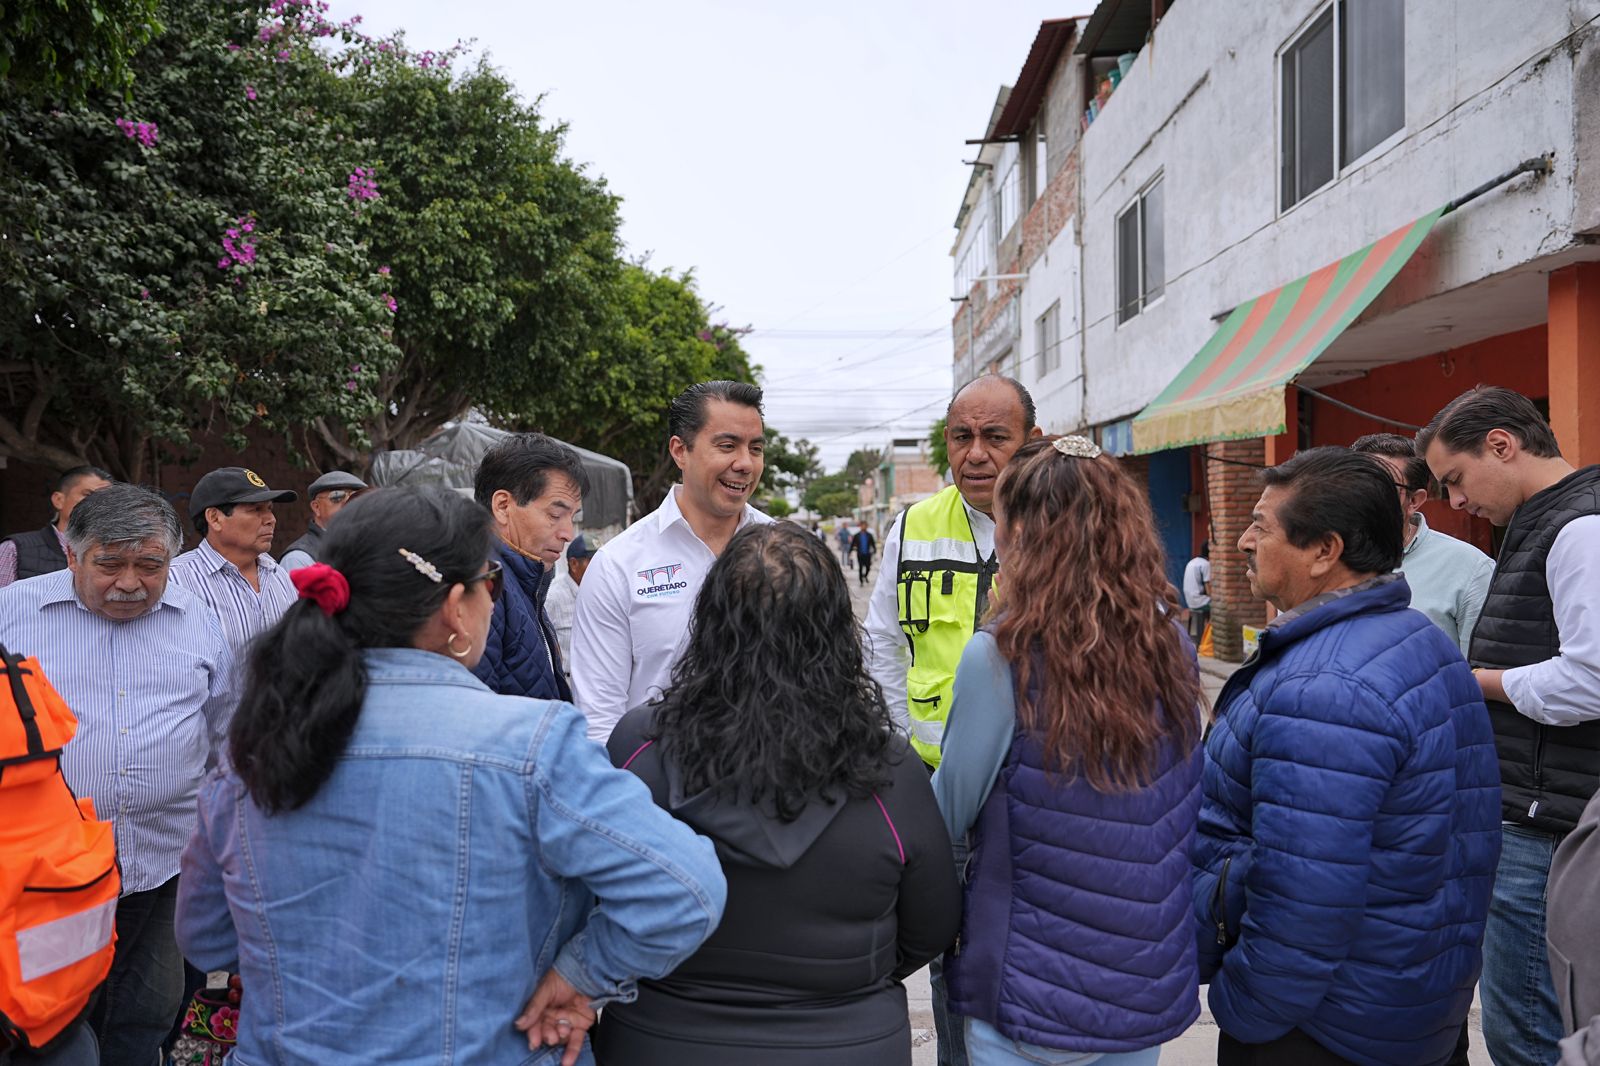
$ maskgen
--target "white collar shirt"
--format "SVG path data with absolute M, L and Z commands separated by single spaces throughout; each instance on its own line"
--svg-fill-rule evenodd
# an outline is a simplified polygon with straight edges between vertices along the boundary
M 593 558 L 578 591 L 571 637 L 571 671 L 575 702 L 589 719 L 591 738 L 604 743 L 624 713 L 663 692 L 686 639 L 695 601 L 716 554 L 695 534 L 677 504 L 681 486 L 674 486 L 658 509 L 610 540 Z M 747 504 L 737 528 L 772 520 Z

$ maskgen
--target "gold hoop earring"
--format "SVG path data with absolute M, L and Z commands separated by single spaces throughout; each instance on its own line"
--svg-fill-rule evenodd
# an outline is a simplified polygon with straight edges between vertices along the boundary
M 453 657 L 460 658 L 465 658 L 471 651 L 471 643 L 464 649 L 459 651 L 454 648 L 454 641 L 458 635 L 456 632 L 452 631 L 447 639 L 447 650 Z

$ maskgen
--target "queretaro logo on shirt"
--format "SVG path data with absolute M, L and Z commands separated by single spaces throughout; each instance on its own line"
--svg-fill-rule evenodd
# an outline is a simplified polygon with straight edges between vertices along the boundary
M 636 589 L 636 595 L 645 598 L 654 598 L 682 593 L 688 586 L 686 581 L 677 580 L 677 575 L 685 568 L 683 563 L 673 563 L 649 568 L 636 572 L 643 583 L 642 587 Z

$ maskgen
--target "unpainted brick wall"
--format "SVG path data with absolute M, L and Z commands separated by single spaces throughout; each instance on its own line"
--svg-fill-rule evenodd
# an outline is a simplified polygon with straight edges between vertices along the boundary
M 1250 515 L 1261 491 L 1257 476 L 1265 455 L 1264 440 L 1258 438 L 1209 444 L 1204 449 L 1209 456 L 1205 472 L 1215 540 L 1210 555 L 1212 566 L 1212 622 L 1216 659 L 1237 663 L 1243 656 L 1241 625 L 1263 626 L 1266 621 L 1266 606 L 1251 595 L 1243 556 L 1236 544 L 1250 522 Z

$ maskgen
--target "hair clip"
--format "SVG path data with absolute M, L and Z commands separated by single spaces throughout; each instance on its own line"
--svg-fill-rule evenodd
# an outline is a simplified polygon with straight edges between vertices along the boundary
M 1092 459 L 1100 457 L 1103 453 L 1101 448 L 1089 439 L 1079 435 L 1070 435 L 1057 438 L 1052 442 L 1052 446 L 1062 455 L 1077 458 Z
M 435 583 L 440 583 L 444 578 L 435 565 L 416 553 L 401 547 L 397 552 L 405 559 L 420 573 Z

